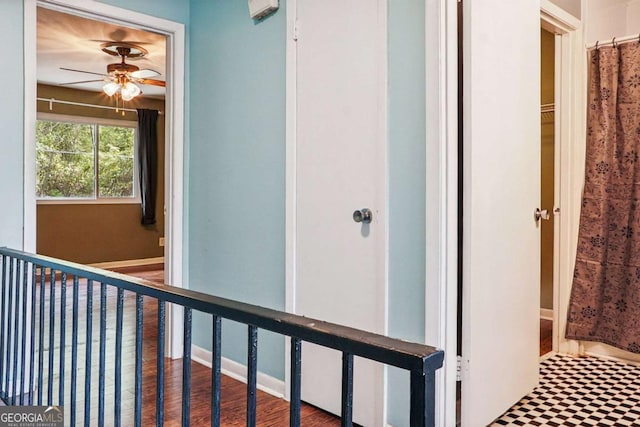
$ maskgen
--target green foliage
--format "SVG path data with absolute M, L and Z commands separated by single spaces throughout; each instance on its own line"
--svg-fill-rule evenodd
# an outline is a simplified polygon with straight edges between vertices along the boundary
M 99 191 L 101 197 L 110 197 L 114 198 L 123 197 L 133 197 L 134 152 L 134 132 L 132 128 L 127 128 L 104 126 L 99 126 Z
M 134 168 L 134 129 L 121 127 L 47 121 L 38 121 L 36 126 L 37 148 L 37 197 L 46 198 L 92 198 L 97 196 L 113 198 L 133 196 Z M 98 153 L 94 154 L 94 139 L 97 135 Z M 99 187 L 96 192 L 96 181 Z M 96 166 L 98 175 L 96 180 Z M 97 154 L 97 159 L 93 156 Z

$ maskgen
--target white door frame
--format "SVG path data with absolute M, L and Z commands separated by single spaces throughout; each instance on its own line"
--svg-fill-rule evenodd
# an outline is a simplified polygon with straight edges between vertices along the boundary
M 445 350 L 444 367 L 438 371 L 436 377 L 436 425 L 456 426 L 457 299 L 458 177 L 458 44 L 457 0 L 426 0 L 425 4 L 426 116 L 426 198 L 425 319 L 425 343 Z
M 175 286 L 182 287 L 183 279 L 183 247 L 184 177 L 183 173 L 184 129 L 184 79 L 185 57 L 185 30 L 183 24 L 120 8 L 91 0 L 24 0 L 24 222 L 23 249 L 35 253 L 36 245 L 35 148 L 36 96 L 37 77 L 36 73 L 37 53 L 37 6 L 42 6 L 85 17 L 129 26 L 162 34 L 167 37 L 166 75 L 167 79 L 165 113 L 166 120 L 165 185 L 165 280 Z M 172 306 L 167 312 L 167 356 L 175 358 L 182 357 L 183 344 L 181 307 Z
M 555 53 L 555 159 L 554 172 L 556 179 L 554 194 L 555 206 L 560 209 L 559 214 L 555 219 L 554 235 L 553 340 L 553 351 L 571 354 L 578 354 L 578 341 L 564 339 L 568 306 L 573 277 L 576 250 L 584 171 L 585 129 L 585 107 L 584 86 L 586 78 L 586 52 L 584 48 L 581 21 L 549 0 L 541 0 L 541 27 L 556 34 Z
M 298 36 L 297 19 L 297 8 L 298 0 L 286 0 L 286 20 L 287 24 L 286 53 L 286 148 L 285 213 L 286 217 L 285 228 L 285 311 L 296 314 L 296 234 L 297 230 L 296 217 L 297 170 L 296 165 L 297 153 L 297 117 L 297 64 L 296 41 Z M 385 285 L 380 287 L 380 301 L 385 301 L 381 309 L 383 317 L 383 335 L 388 333 L 388 206 L 387 178 L 388 172 L 387 139 L 387 67 L 383 68 L 380 91 L 385 94 L 381 103 L 380 115 L 385 118 L 379 121 L 379 132 L 383 153 L 380 159 L 385 172 L 376 177 L 376 184 L 382 193 L 380 197 L 384 202 L 382 209 L 383 220 L 380 226 L 384 238 L 379 240 L 383 247 L 385 263 L 379 267 Z M 378 35 L 381 48 L 380 53 L 382 62 L 387 63 L 387 0 L 375 0 L 381 17 L 378 22 Z M 290 399 L 290 364 L 291 360 L 290 347 L 290 340 L 285 340 L 285 399 Z M 384 371 L 382 402 L 377 402 L 374 407 L 381 408 L 380 419 L 386 422 L 387 412 L 387 378 L 385 366 Z

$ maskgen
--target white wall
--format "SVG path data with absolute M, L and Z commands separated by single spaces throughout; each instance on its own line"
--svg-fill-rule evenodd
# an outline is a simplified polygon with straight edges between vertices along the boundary
M 581 0 L 549 0 L 553 3 L 559 6 L 577 18 L 581 19 Z
M 585 41 L 589 46 L 597 41 L 609 41 L 614 37 L 621 37 L 640 32 L 640 1 L 636 0 L 585 0 Z
M 636 34 L 640 34 L 640 0 L 629 0 L 627 10 L 626 31 L 626 35 Z

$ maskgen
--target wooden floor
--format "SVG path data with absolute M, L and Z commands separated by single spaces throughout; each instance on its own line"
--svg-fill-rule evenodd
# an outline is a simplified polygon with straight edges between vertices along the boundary
M 551 320 L 540 319 L 540 357 L 552 351 L 552 328 L 553 324 Z
M 143 388 L 142 426 L 155 425 L 157 346 L 157 303 L 152 298 L 144 298 Z M 133 425 L 135 386 L 135 295 L 125 292 L 124 303 L 122 366 L 122 426 Z M 115 379 L 115 335 L 117 291 L 109 286 L 107 296 L 106 362 L 103 376 L 105 383 L 105 426 L 113 425 Z M 210 426 L 211 408 L 211 369 L 192 361 L 191 406 L 191 426 Z M 246 385 L 223 375 L 221 394 L 221 425 L 226 426 L 245 426 Z M 165 359 L 165 426 L 181 426 L 182 394 L 182 360 Z M 77 375 L 78 381 L 76 394 L 78 425 L 82 424 L 84 417 L 85 386 L 86 322 L 87 285 L 81 281 L 78 289 L 79 315 L 78 358 Z M 90 410 L 91 426 L 98 425 L 98 381 L 100 374 L 98 357 L 100 338 L 99 333 L 100 285 L 93 284 L 93 299 L 92 354 Z M 289 421 L 289 403 L 259 390 L 257 396 L 257 426 L 287 426 Z M 67 317 L 65 350 L 65 419 L 70 421 L 71 399 L 71 382 L 69 374 L 71 370 L 71 317 L 73 301 L 71 283 L 67 283 L 66 311 Z M 301 409 L 302 426 L 339 426 L 339 418 L 304 403 Z M 56 332 L 56 343 L 54 343 L 53 404 L 59 404 L 59 336 Z M 130 271 L 125 274 L 163 283 L 163 274 L 161 270 Z M 47 398 L 48 362 L 49 344 L 47 339 L 44 345 L 44 404 L 50 404 Z M 60 296 L 58 281 L 56 296 L 56 331 L 59 332 Z M 48 335 L 48 320 L 44 329 L 46 338 Z M 46 311 L 44 319 L 49 320 L 49 315 Z M 47 289 L 46 302 L 50 298 Z

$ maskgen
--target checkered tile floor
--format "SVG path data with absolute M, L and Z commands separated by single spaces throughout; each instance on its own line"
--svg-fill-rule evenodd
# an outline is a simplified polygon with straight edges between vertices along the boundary
M 524 398 L 491 425 L 494 426 L 640 426 L 640 367 L 589 357 L 577 358 L 555 355 L 541 363 L 540 385 L 530 394 Z

